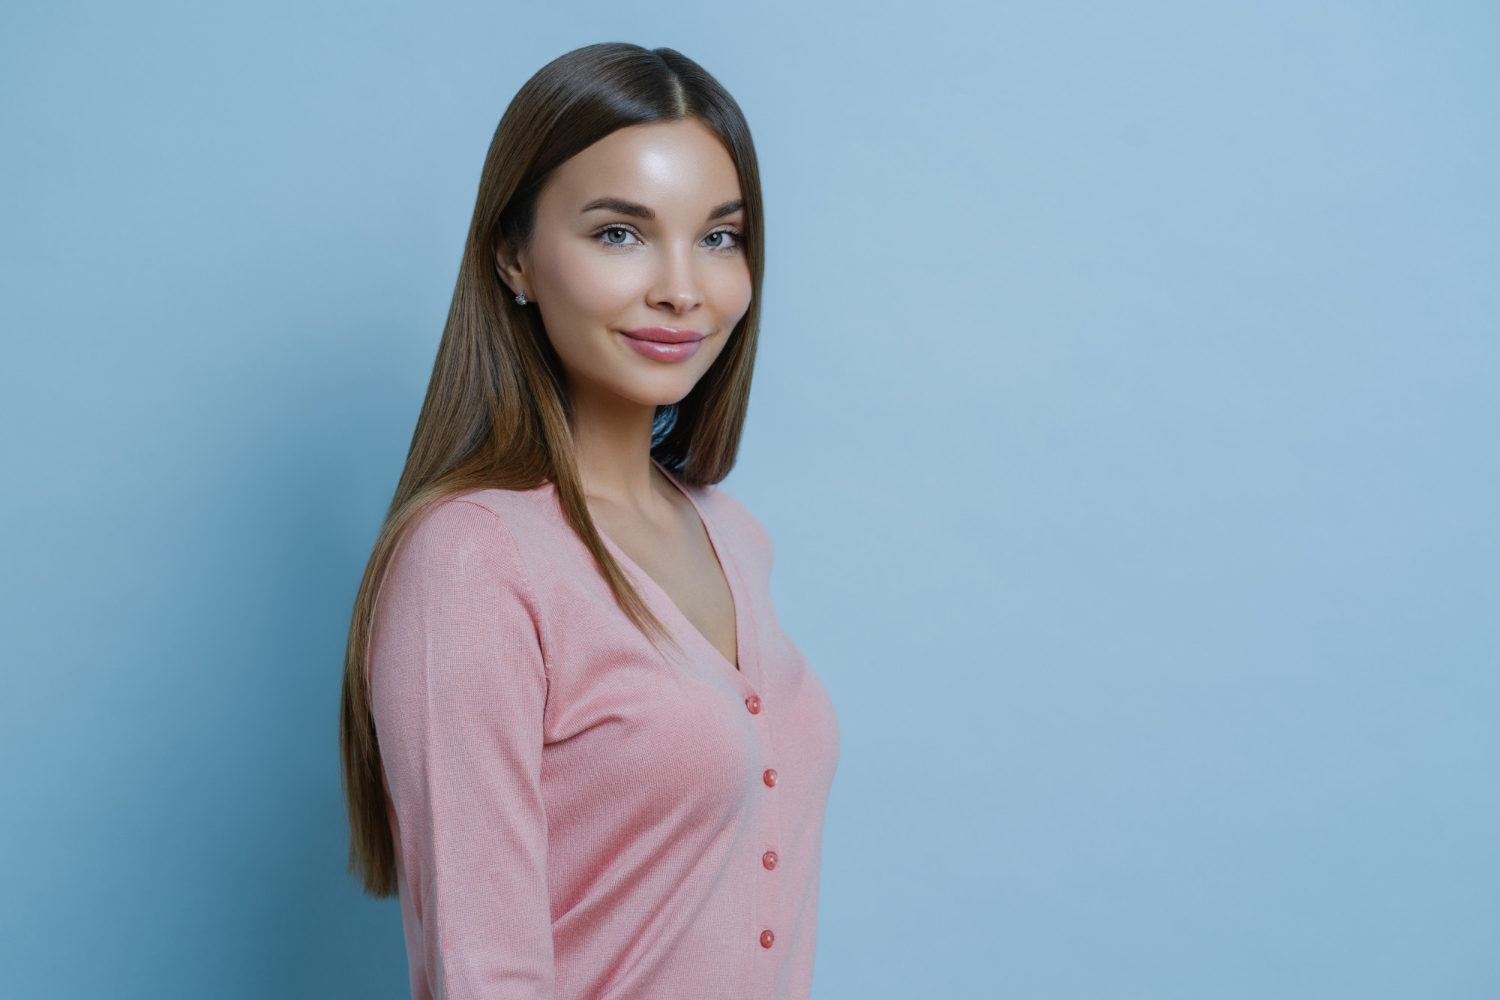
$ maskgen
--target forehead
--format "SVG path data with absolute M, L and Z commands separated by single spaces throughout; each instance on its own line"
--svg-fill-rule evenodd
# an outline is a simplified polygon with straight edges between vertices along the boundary
M 604 196 L 624 197 L 661 211 L 672 207 L 658 202 L 690 202 L 695 209 L 701 201 L 716 205 L 740 198 L 739 180 L 732 158 L 716 135 L 695 118 L 678 122 L 649 124 L 620 129 L 577 154 L 559 168 L 550 186 L 555 196 L 566 202 L 587 201 Z

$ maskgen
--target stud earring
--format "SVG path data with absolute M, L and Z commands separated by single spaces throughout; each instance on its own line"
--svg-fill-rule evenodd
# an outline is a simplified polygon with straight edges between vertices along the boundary
M 524 306 L 529 302 L 525 291 L 523 290 L 514 297 L 515 302 L 519 305 Z

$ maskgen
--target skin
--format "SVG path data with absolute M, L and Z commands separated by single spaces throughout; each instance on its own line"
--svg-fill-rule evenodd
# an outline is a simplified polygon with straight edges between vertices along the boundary
M 743 220 L 737 171 L 724 146 L 702 123 L 690 120 L 622 128 L 562 164 L 540 194 L 533 236 L 526 247 L 498 249 L 498 274 L 513 293 L 522 291 L 540 312 L 549 337 L 562 363 L 573 408 L 578 465 L 586 500 L 597 527 L 662 588 L 688 621 L 733 664 L 737 664 L 733 598 L 706 532 L 691 503 L 649 460 L 654 408 L 681 400 L 708 369 L 749 307 L 752 291 L 749 263 L 737 239 Z M 706 334 L 695 354 L 684 361 L 665 361 L 641 355 L 624 333 L 653 326 Z

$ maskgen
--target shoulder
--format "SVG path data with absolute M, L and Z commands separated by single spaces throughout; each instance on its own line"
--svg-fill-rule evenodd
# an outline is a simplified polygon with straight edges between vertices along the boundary
M 506 571 L 521 574 L 520 542 L 535 535 L 545 517 L 535 495 L 538 491 L 483 489 L 455 494 L 436 501 L 415 514 L 404 530 L 394 556 L 392 571 L 418 571 L 441 574 L 471 570 L 483 566 L 486 572 Z
M 506 503 L 469 492 L 442 498 L 416 511 L 404 525 L 377 589 L 371 614 L 368 671 L 375 699 L 390 708 L 408 698 L 407 707 L 419 706 L 441 689 L 451 693 L 486 682 L 498 652 L 513 670 L 506 676 L 541 674 L 537 643 L 538 604 L 509 523 Z
M 434 502 L 415 513 L 406 527 L 401 545 L 402 550 L 436 551 L 463 548 L 509 538 L 510 534 L 503 511 L 506 505 L 485 495 L 502 491 L 486 490 L 455 494 Z
M 770 534 L 759 519 L 737 499 L 721 487 L 715 486 L 692 487 L 692 495 L 720 533 L 738 550 L 747 550 L 769 563 L 773 555 L 773 546 Z

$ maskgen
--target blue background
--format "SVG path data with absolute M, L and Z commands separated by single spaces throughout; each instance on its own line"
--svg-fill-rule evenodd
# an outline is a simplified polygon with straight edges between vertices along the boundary
M 826 830 L 817 997 L 1258 998 L 1500 997 L 1500 58 L 1500 12 L 1492 4 L 1316 2 L 1262 4 L 353 4 L 8 4 L 0 15 L 0 850 L 0 991 L 15 997 L 400 997 L 407 983 L 396 904 L 365 900 L 347 878 L 334 737 L 341 654 L 352 593 L 402 462 L 447 307 L 485 147 L 510 96 L 543 62 L 579 44 L 616 38 L 681 48 L 716 73 L 746 107 L 761 151 L 771 228 L 763 349 L 741 463 L 728 484 L 776 537 L 779 614 L 834 693 L 844 745 Z

